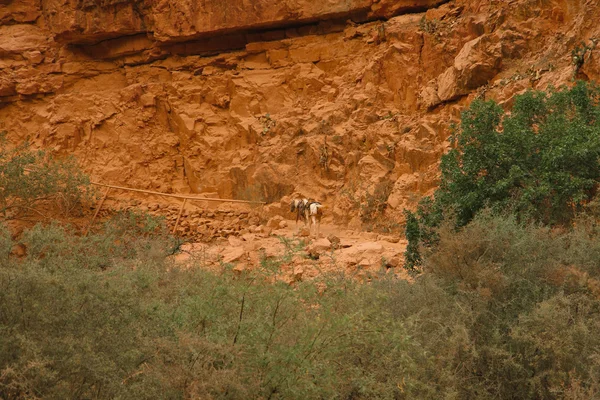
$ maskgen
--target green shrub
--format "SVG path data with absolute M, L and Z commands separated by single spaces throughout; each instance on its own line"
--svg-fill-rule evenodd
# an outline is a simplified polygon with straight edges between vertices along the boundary
M 31 150 L 28 143 L 13 147 L 9 146 L 4 133 L 0 133 L 0 215 L 3 220 L 20 218 L 33 212 L 38 215 L 42 214 L 37 208 L 42 204 L 50 204 L 62 215 L 71 215 L 75 212 L 80 210 L 81 202 L 90 198 L 89 179 L 80 170 L 73 159 L 58 160 L 50 157 L 44 152 Z
M 453 147 L 441 160 L 441 184 L 430 203 L 429 212 L 418 214 L 420 229 L 436 227 L 444 218 L 451 214 L 456 227 L 466 226 L 482 208 L 489 208 L 497 212 L 513 212 L 521 219 L 528 219 L 550 225 L 567 225 L 595 193 L 600 176 L 600 89 L 592 84 L 578 82 L 574 88 L 545 92 L 530 91 L 517 97 L 510 113 L 505 113 L 495 102 L 476 100 L 462 115 L 460 127 L 455 131 L 451 139 Z M 418 244 L 410 244 L 411 252 L 418 251 Z M 409 255 L 407 259 L 418 259 L 418 255 Z
M 423 270 L 428 278 L 435 277 L 465 317 L 462 322 L 469 338 L 466 355 L 454 368 L 462 368 L 466 375 L 458 377 L 461 381 L 461 398 L 488 398 L 495 395 L 500 398 L 549 399 L 563 398 L 575 381 L 583 391 L 597 391 L 600 372 L 596 350 L 600 342 L 598 331 L 600 304 L 598 287 L 600 271 L 597 267 L 599 246 L 596 239 L 584 234 L 587 228 L 579 226 L 571 232 L 558 233 L 544 227 L 519 223 L 515 218 L 484 213 L 479 215 L 469 224 L 457 233 L 452 225 L 445 224 L 439 231 L 439 242 L 435 248 L 424 254 Z M 592 258 L 596 260 L 596 267 L 590 268 Z

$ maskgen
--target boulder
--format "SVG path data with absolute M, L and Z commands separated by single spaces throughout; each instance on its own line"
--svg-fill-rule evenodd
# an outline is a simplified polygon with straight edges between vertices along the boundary
M 318 258 L 322 254 L 330 250 L 333 244 L 326 238 L 322 238 L 315 241 L 306 247 L 306 251 L 313 257 Z
M 502 47 L 497 36 L 493 35 L 483 35 L 464 44 L 464 45 L 454 60 L 454 64 L 438 77 L 437 82 L 438 89 L 437 94 L 439 98 L 442 102 L 453 100 L 468 93 L 477 88 L 488 83 L 500 70 L 502 59 Z

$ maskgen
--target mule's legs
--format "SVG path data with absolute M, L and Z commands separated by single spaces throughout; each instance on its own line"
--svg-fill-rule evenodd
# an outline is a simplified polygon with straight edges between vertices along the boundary
M 320 219 L 318 216 L 316 222 L 317 238 L 321 237 L 320 236 Z
M 312 225 L 313 226 L 315 227 L 316 237 L 318 238 L 318 225 L 317 219 L 315 215 L 311 215 L 311 219 Z M 312 235 L 312 228 L 311 226 L 311 232 L 310 232 Z

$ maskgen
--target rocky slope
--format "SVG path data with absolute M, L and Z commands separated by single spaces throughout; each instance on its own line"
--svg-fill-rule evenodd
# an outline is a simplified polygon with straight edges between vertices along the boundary
M 324 201 L 334 222 L 358 226 L 373 215 L 368 207 L 386 202 L 388 221 L 401 221 L 401 211 L 435 188 L 438 161 L 446 148 L 450 122 L 456 121 L 462 109 L 476 97 L 491 98 L 509 106 L 514 95 L 528 89 L 571 83 L 572 78 L 600 79 L 600 48 L 594 45 L 600 37 L 600 4 L 590 0 L 521 0 L 499 1 L 467 0 L 330 0 L 318 2 L 303 0 L 217 1 L 165 0 L 0 0 L 0 130 L 6 130 L 12 142 L 27 140 L 58 155 L 75 155 L 85 170 L 100 182 L 178 193 L 207 193 L 227 198 L 267 200 L 270 214 L 284 214 L 289 196 L 298 193 Z

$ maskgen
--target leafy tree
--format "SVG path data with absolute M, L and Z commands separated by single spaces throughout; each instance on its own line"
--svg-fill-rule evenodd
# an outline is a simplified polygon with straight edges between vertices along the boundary
M 466 226 L 482 208 L 513 212 L 522 220 L 526 219 L 549 225 L 568 224 L 585 203 L 594 196 L 600 177 L 600 88 L 595 85 L 579 81 L 573 88 L 547 91 L 529 91 L 517 98 L 511 111 L 505 113 L 495 101 L 475 100 L 462 116 L 460 125 L 451 136 L 452 149 L 441 159 L 441 183 L 433 199 L 426 199 L 419 208 L 418 216 L 409 212 L 409 217 L 418 219 L 418 228 L 412 223 L 409 239 L 422 236 L 414 233 L 437 226 L 446 217 L 452 213 L 456 227 Z M 418 260 L 418 245 L 411 241 L 406 260 Z

